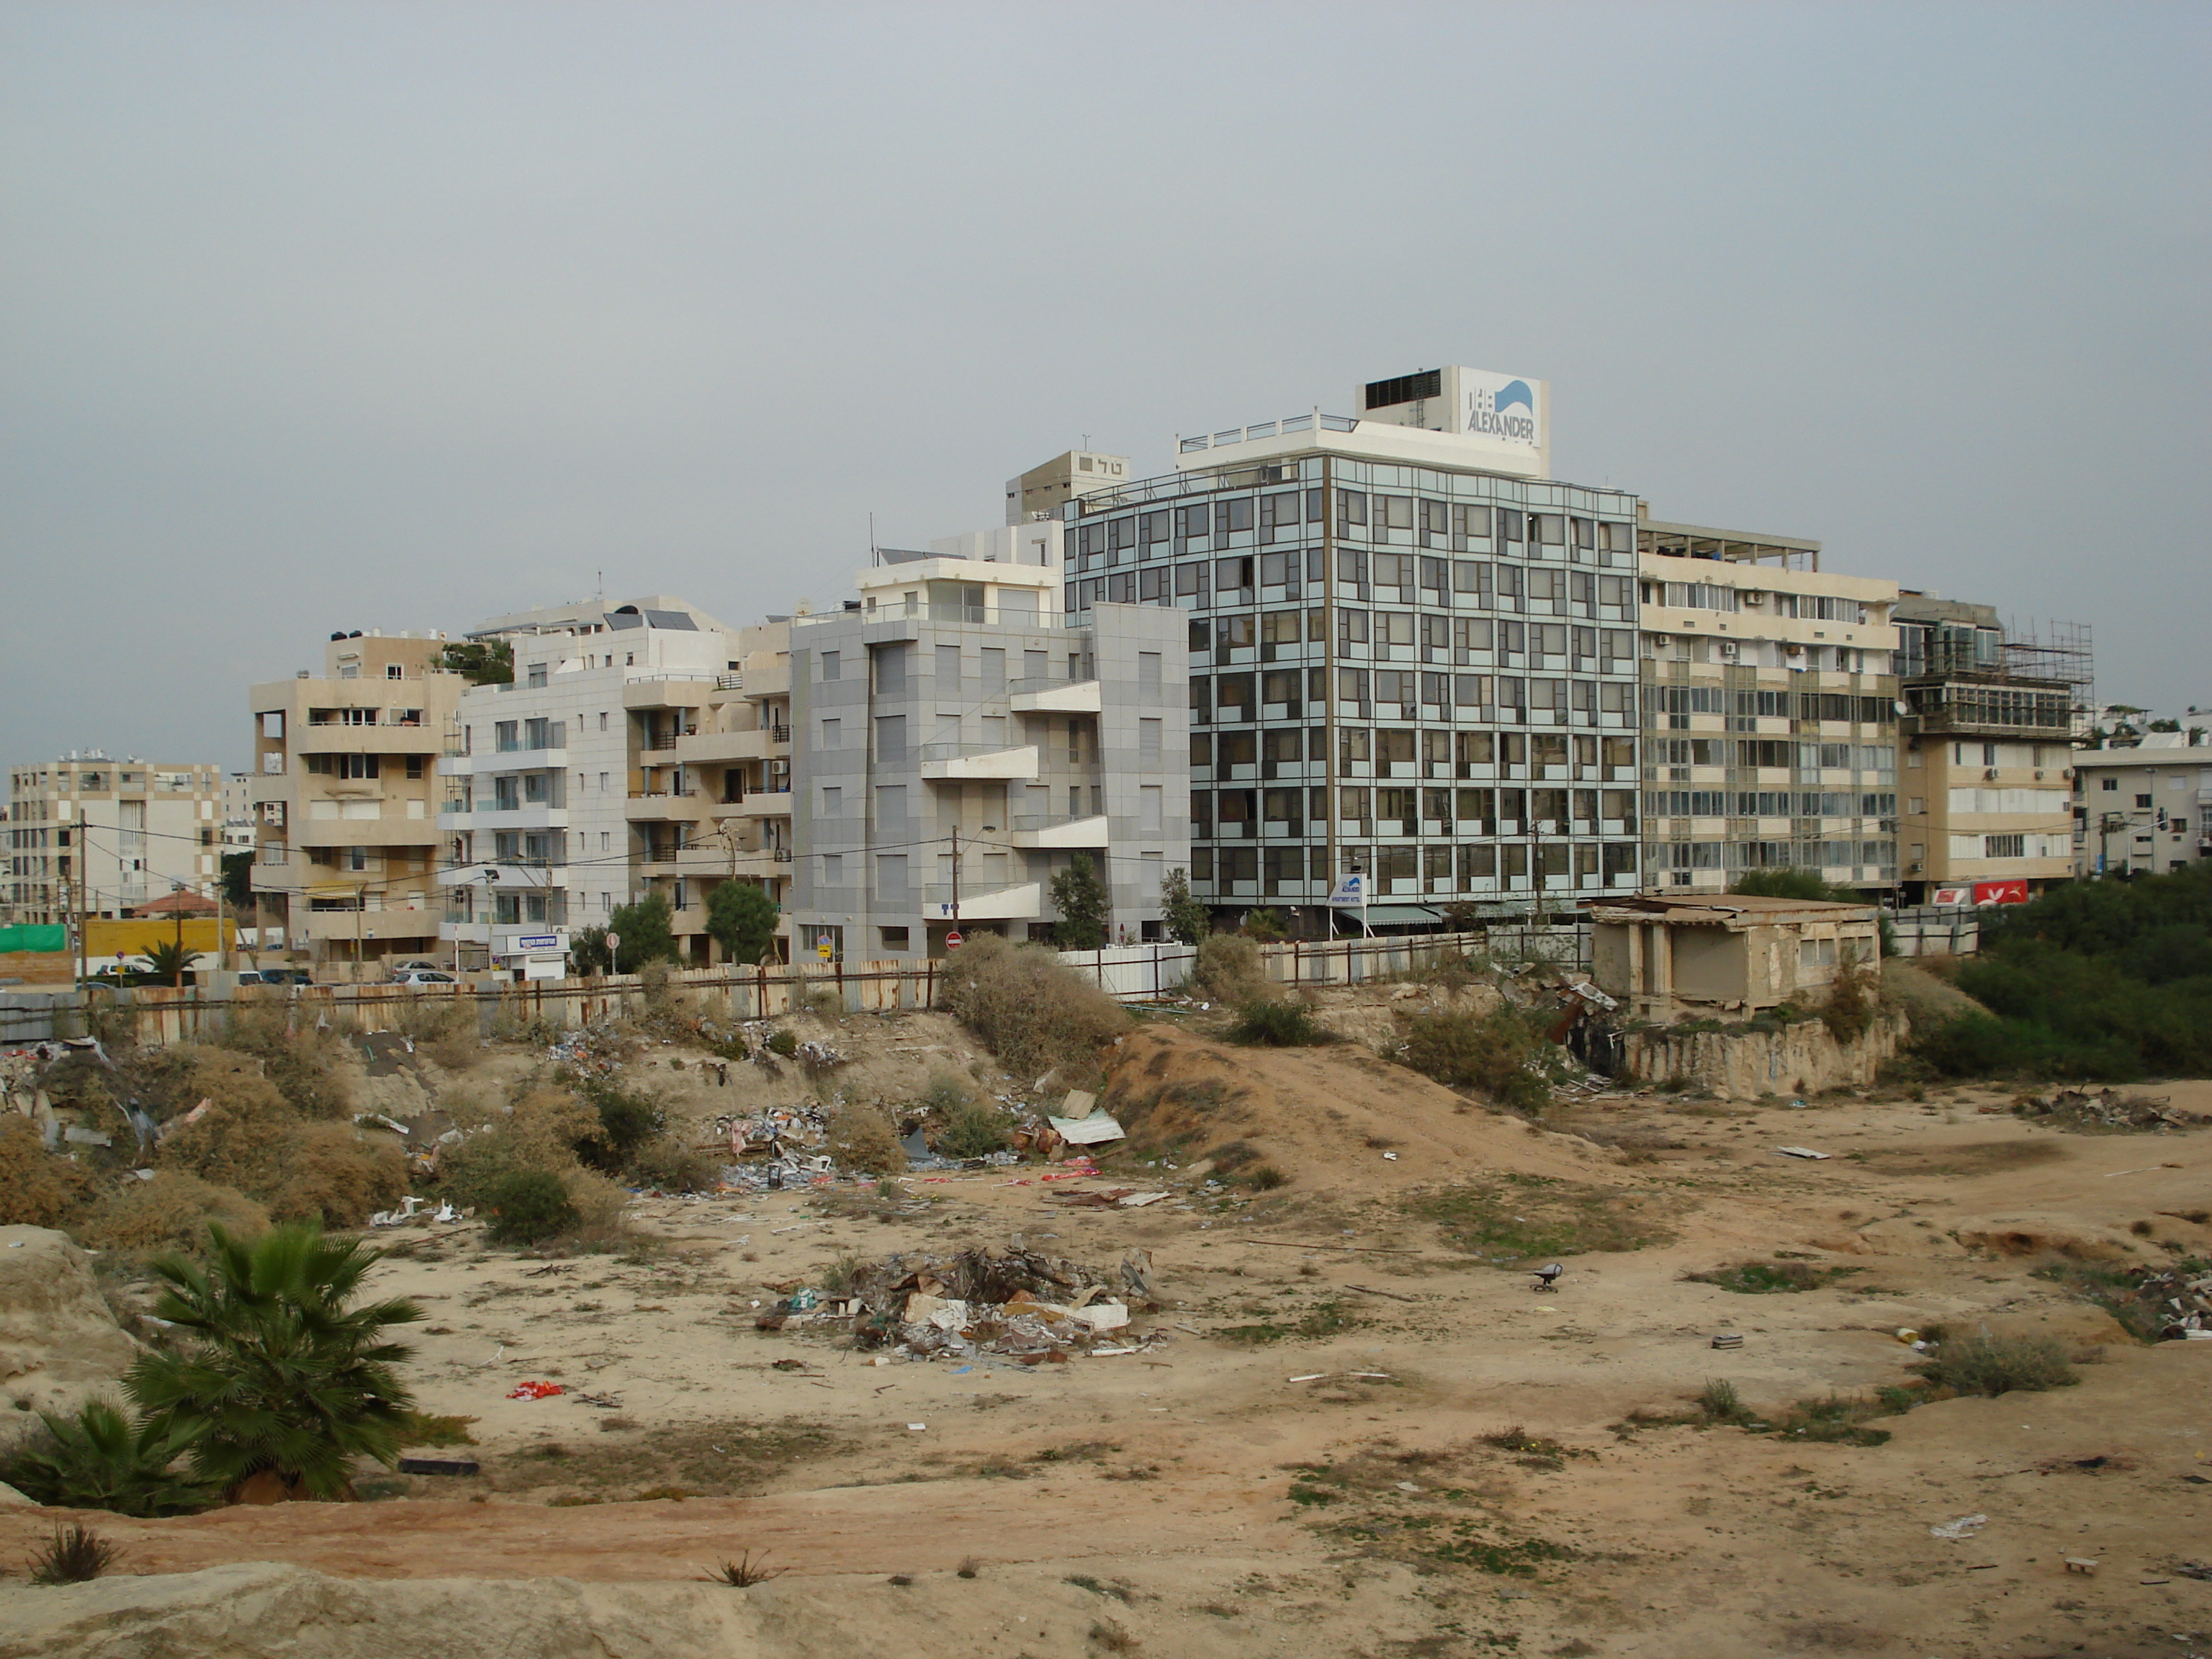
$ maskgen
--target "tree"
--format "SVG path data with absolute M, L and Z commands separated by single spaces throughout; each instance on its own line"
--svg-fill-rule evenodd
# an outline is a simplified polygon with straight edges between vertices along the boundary
M 385 1340 L 386 1329 L 426 1317 L 416 1304 L 399 1298 L 351 1306 L 381 1253 L 355 1240 L 331 1241 L 313 1224 L 276 1228 L 251 1243 L 235 1240 L 220 1224 L 210 1224 L 208 1266 L 174 1255 L 156 1259 L 150 1270 L 167 1286 L 155 1311 L 187 1337 L 185 1352 L 144 1353 L 127 1371 L 124 1386 L 154 1431 L 185 1445 L 193 1470 L 234 1503 L 250 1494 L 274 1498 L 342 1498 L 350 1496 L 350 1466 L 363 1455 L 392 1467 L 413 1399 L 395 1370 L 413 1351 Z
M 1061 918 L 1055 928 L 1056 939 L 1063 950 L 1103 949 L 1108 939 L 1111 903 L 1109 890 L 1097 875 L 1089 854 L 1079 852 L 1073 854 L 1069 868 L 1054 875 L 1050 884 L 1051 898 Z
M 222 893 L 233 911 L 243 912 L 253 908 L 254 899 L 251 884 L 251 874 L 255 855 L 251 849 L 224 853 L 221 858 Z
M 1186 871 L 1179 867 L 1169 872 L 1162 883 L 1162 908 L 1165 928 L 1171 938 L 1183 944 L 1195 945 L 1211 933 L 1211 918 L 1207 907 L 1192 896 Z
M 448 642 L 441 653 L 441 666 L 449 672 L 459 673 L 475 685 L 508 684 L 514 680 L 512 642 L 501 639 L 486 641 L 464 641 Z
M 611 971 L 612 959 L 606 943 L 607 927 L 593 925 L 579 929 L 572 934 L 569 952 L 574 967 L 580 974 L 587 975 L 603 974 Z
M 184 975 L 200 959 L 202 953 L 190 950 L 179 941 L 161 941 L 147 948 L 143 954 L 147 965 L 144 971 L 180 989 L 184 982 Z
M 1776 866 L 1747 872 L 1730 885 L 1729 891 L 1735 895 L 1862 904 L 1867 902 L 1856 890 L 1832 886 L 1814 872 L 1787 866 Z
M 618 907 L 612 914 L 606 931 L 620 939 L 616 971 L 632 974 L 651 961 L 677 962 L 680 957 L 672 931 L 672 912 L 665 895 L 655 890 L 636 903 Z
M 779 908 L 760 885 L 732 879 L 719 884 L 708 895 L 706 931 L 721 947 L 728 961 L 750 964 L 759 963 L 773 947 Z

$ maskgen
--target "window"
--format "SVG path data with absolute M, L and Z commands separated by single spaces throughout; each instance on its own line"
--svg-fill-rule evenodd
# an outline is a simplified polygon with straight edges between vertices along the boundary
M 404 667 L 398 664 L 387 665 L 386 676 L 388 679 L 397 680 L 404 678 Z
M 526 686 L 532 688 L 544 688 L 547 684 L 547 664 L 538 663 L 526 665 Z
M 879 820 L 903 819 L 907 812 L 907 786 L 901 784 L 878 786 L 877 789 L 877 812 Z
M 821 856 L 821 880 L 825 886 L 841 886 L 844 881 L 843 855 L 840 854 L 825 854 Z
M 822 789 L 822 814 L 826 818 L 836 818 L 842 816 L 842 787 L 838 786 L 824 786 Z
M 842 653 L 835 651 L 827 651 L 820 653 L 821 677 L 823 681 L 835 681 L 840 678 Z
M 2134 796 L 2134 806 L 2139 809 L 2150 809 L 2154 804 L 2154 797 L 2148 793 L 2138 793 Z
M 1163 830 L 1164 787 L 1157 785 L 1146 785 L 1139 787 L 1139 828 L 1140 833 L 1158 833 Z
M 1157 718 L 1145 718 L 1139 720 L 1138 759 L 1140 764 L 1158 765 L 1163 758 L 1163 720 Z
M 902 951 L 909 949 L 910 929 L 905 926 L 884 926 L 878 928 L 880 948 Z
M 2017 859 L 2026 856 L 2025 834 L 1990 835 L 1984 836 L 1983 857 L 1991 859 Z

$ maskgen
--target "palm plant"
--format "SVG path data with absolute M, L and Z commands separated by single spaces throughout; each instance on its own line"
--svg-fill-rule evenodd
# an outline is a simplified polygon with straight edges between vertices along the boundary
M 283 1226 L 246 1243 L 213 1224 L 206 1267 L 179 1256 L 161 1257 L 151 1269 L 167 1286 L 155 1313 L 198 1341 L 188 1352 L 143 1354 L 131 1368 L 125 1386 L 142 1410 L 187 1447 L 193 1470 L 234 1503 L 243 1497 L 341 1498 L 349 1497 L 352 1460 L 365 1455 L 392 1467 L 413 1400 L 394 1370 L 413 1350 L 383 1340 L 387 1328 L 422 1320 L 423 1310 L 404 1298 L 349 1306 L 381 1253 L 355 1241 L 331 1241 L 313 1225 Z
M 41 1413 L 45 1432 L 26 1439 L 0 1462 L 0 1477 L 40 1504 L 83 1509 L 100 1509 L 143 1518 L 190 1514 L 205 1507 L 212 1496 L 201 1484 L 171 1473 L 171 1465 L 186 1449 L 174 1427 L 149 1419 L 136 1425 L 113 1406 L 95 1400 L 82 1406 L 73 1419 Z
M 202 954 L 189 949 L 179 940 L 155 942 L 143 952 L 146 965 L 145 971 L 178 988 L 183 987 L 183 975 L 200 959 Z

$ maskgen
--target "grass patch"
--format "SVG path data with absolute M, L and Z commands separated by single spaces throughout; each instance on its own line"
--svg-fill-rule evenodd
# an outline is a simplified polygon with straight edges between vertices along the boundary
M 2075 1384 L 2080 1380 L 2064 1350 L 2052 1339 L 1984 1334 L 1945 1339 L 1933 1357 L 1913 1368 L 1933 1386 L 1960 1394 L 1995 1397 L 2013 1391 L 2038 1392 Z
M 30 1561 L 32 1583 L 49 1586 L 89 1582 L 100 1577 L 121 1553 L 120 1547 L 78 1522 L 65 1528 L 56 1526 L 50 1539 L 33 1551 Z
M 1318 1340 L 1346 1334 L 1358 1328 L 1366 1322 L 1347 1311 L 1343 1304 L 1333 1300 L 1318 1304 L 1287 1324 L 1272 1320 L 1221 1329 L 1213 1334 L 1222 1340 L 1253 1346 L 1286 1340 Z
M 1723 1267 L 1680 1275 L 1684 1281 L 1706 1283 L 1740 1294 L 1765 1294 L 1802 1292 L 1822 1288 L 1840 1278 L 1865 1270 L 1850 1267 L 1820 1268 L 1800 1261 L 1743 1261 Z
M 434 1415 L 410 1411 L 401 1427 L 398 1444 L 404 1448 L 431 1447 L 435 1448 L 477 1444 L 468 1427 L 478 1420 L 477 1417 L 464 1415 Z
M 1475 1088 L 1504 1106 L 1523 1112 L 1540 1112 L 1550 1101 L 1549 1077 L 1563 1057 L 1563 1052 L 1544 1040 L 1526 1015 L 1507 1005 L 1480 1016 L 1448 1009 L 1400 1014 L 1397 1036 L 1387 1056 L 1447 1086 Z
M 485 1475 L 494 1491 L 517 1493 L 547 1486 L 626 1501 L 747 1496 L 760 1491 L 803 1462 L 834 1455 L 845 1442 L 825 1425 L 793 1419 L 779 1423 L 740 1419 L 672 1426 L 643 1437 L 599 1438 L 563 1447 L 558 1455 L 547 1460 L 542 1452 L 517 1460 L 486 1461 Z
M 1883 1389 L 1870 1395 L 1846 1395 L 1832 1393 L 1821 1398 L 1800 1400 L 1784 1412 L 1776 1414 L 1770 1425 L 1777 1438 L 1869 1447 L 1886 1443 L 1892 1437 L 1887 1431 L 1868 1426 L 1874 1419 L 1899 1414 L 1918 1402 L 1920 1397 L 1909 1389 Z
M 1624 1252 L 1672 1242 L 1673 1235 L 1653 1213 L 1653 1200 L 1643 1195 L 1548 1177 L 1508 1176 L 1484 1179 L 1413 1196 L 1406 1206 L 1411 1214 L 1437 1224 L 1447 1246 L 1501 1266 L 1512 1266 L 1528 1260 L 1598 1252 Z
M 1243 1003 L 1237 1018 L 1226 1033 L 1231 1041 L 1240 1044 L 1283 1048 L 1321 1045 L 1335 1041 L 1334 1036 L 1316 1020 L 1310 1009 L 1302 1001 L 1283 998 L 1260 998 Z

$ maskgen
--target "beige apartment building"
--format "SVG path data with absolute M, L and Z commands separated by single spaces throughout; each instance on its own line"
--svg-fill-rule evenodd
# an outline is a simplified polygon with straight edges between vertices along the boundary
M 2074 874 L 2073 738 L 2087 688 L 2087 652 L 2045 653 L 2009 643 L 1992 607 L 1905 591 L 1899 602 L 1900 686 L 1907 711 L 1899 723 L 1899 830 L 1905 902 L 1960 905 L 2024 902 Z
M 249 796 L 257 838 L 252 887 L 265 909 L 283 917 L 287 946 L 331 977 L 380 977 L 395 961 L 438 957 L 444 907 L 440 890 L 436 761 L 466 680 L 442 666 L 447 643 L 442 634 L 334 634 L 327 643 L 323 673 L 253 685 L 254 763 Z
M 220 876 L 222 788 L 221 769 L 210 763 L 149 762 L 131 756 L 116 759 L 96 749 L 11 769 L 7 827 L 6 920 L 27 924 L 60 925 L 80 915 L 112 919 L 181 889 L 213 898 Z
M 1807 870 L 1838 886 L 1879 893 L 1898 883 L 1895 630 L 1890 614 L 1900 592 L 1895 581 L 1821 571 L 1820 542 L 1640 519 L 1638 528 L 1643 731 L 1642 800 L 1645 890 L 1723 890 L 1748 871 L 1778 866 Z
M 750 881 L 785 906 L 792 869 L 788 618 L 731 629 L 680 598 L 657 595 L 611 606 L 604 602 L 545 608 L 488 620 L 470 638 L 506 642 L 514 653 L 514 682 L 470 688 L 459 702 L 439 769 L 446 781 L 438 822 L 450 845 L 441 878 L 449 902 L 441 934 L 468 961 L 541 978 L 558 975 L 575 928 L 608 924 L 614 910 L 657 890 L 667 899 L 685 960 L 707 964 L 718 954 L 706 932 L 706 896 L 723 880 Z

